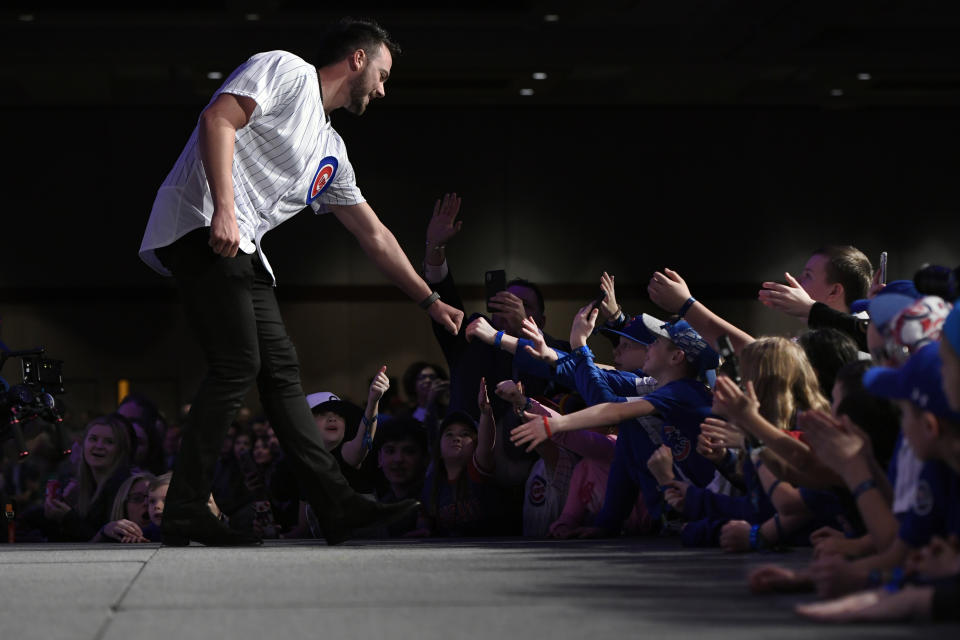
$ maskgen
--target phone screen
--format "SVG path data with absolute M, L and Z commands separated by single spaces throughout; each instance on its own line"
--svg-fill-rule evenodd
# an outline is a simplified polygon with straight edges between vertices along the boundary
M 880 276 L 880 284 L 887 284 L 887 252 L 883 251 L 880 255 L 880 262 L 879 266 Z
M 496 311 L 490 307 L 490 299 L 497 293 L 506 289 L 506 277 L 505 270 L 495 270 L 487 271 L 485 275 L 485 284 L 486 306 L 487 311 L 491 312 Z

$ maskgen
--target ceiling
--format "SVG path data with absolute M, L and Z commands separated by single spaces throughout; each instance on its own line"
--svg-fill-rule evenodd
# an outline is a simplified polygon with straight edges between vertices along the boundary
M 454 10 L 445 2 L 373 2 L 351 12 L 380 21 L 403 47 L 380 109 L 416 105 L 637 105 L 822 106 L 843 108 L 960 105 L 960 3 L 927 0 L 893 1 L 712 0 L 596 1 L 588 2 L 458 2 Z M 309 56 L 318 28 L 343 14 L 313 8 L 321 3 L 302 0 L 231 0 L 149 4 L 153 8 L 118 10 L 106 2 L 33 2 L 14 0 L 16 6 L 0 10 L 0 105 L 7 107 L 164 106 L 203 104 L 220 81 L 208 74 L 225 74 L 253 52 L 282 47 Z M 546 79 L 533 80 L 534 72 L 546 73 Z

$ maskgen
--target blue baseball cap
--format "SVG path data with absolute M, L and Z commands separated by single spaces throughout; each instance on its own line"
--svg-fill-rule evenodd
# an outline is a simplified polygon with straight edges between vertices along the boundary
M 623 326 L 621 330 L 614 330 L 607 328 L 603 328 L 604 331 L 622 336 L 639 343 L 648 346 L 654 342 L 656 338 L 656 334 L 650 330 L 649 326 L 654 326 L 658 327 L 663 324 L 663 321 L 649 315 L 641 313 L 641 314 L 634 316 Z
M 889 283 L 872 299 L 864 299 L 855 301 L 851 306 L 851 313 L 857 313 L 867 310 L 871 321 L 881 331 L 897 313 L 921 297 L 912 280 L 896 280 Z
M 941 366 L 938 341 L 926 345 L 916 352 L 900 368 L 882 367 L 873 367 L 864 374 L 863 383 L 867 391 L 879 397 L 908 400 L 924 411 L 928 411 L 937 416 L 960 424 L 960 414 L 951 410 L 942 387 Z
M 662 323 L 658 326 L 646 325 L 651 332 L 670 340 L 683 351 L 688 361 L 698 364 L 701 372 L 719 367 L 719 354 L 711 348 L 704 338 L 685 320 L 680 320 L 674 323 Z

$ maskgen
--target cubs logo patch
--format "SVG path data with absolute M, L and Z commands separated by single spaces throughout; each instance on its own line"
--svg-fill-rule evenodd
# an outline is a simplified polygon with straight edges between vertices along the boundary
M 327 156 L 320 161 L 319 166 L 309 189 L 306 200 L 306 204 L 310 204 L 326 190 L 332 182 L 336 174 L 338 167 L 338 162 L 336 158 L 332 156 Z
M 919 516 L 927 516 L 933 511 L 934 501 L 933 493 L 929 484 L 926 480 L 920 480 L 917 484 L 913 507 L 913 511 Z
M 538 475 L 533 478 L 530 489 L 529 496 L 528 495 L 529 501 L 532 506 L 541 506 L 545 503 L 546 489 L 546 483 L 544 478 Z
M 664 439 L 670 443 L 672 453 L 674 461 L 683 461 L 688 457 L 692 449 L 691 441 L 678 429 L 670 424 L 663 427 Z

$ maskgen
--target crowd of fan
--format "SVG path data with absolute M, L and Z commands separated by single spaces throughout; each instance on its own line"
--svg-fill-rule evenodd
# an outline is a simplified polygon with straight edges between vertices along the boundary
M 548 537 L 677 536 L 684 545 L 745 553 L 813 545 L 813 561 L 801 572 L 767 564 L 748 577 L 753 592 L 815 591 L 823 600 L 797 608 L 800 614 L 824 620 L 956 618 L 960 553 L 960 314 L 952 309 L 956 283 L 948 269 L 937 295 L 909 279 L 882 284 L 866 256 L 853 247 L 827 247 L 813 252 L 800 277 L 761 284 L 759 302 L 807 323 L 799 337 L 751 336 L 695 299 L 680 274 L 667 268 L 653 274 L 646 289 L 663 317 L 628 313 L 618 304 L 613 276 L 602 274 L 603 298 L 583 306 L 572 321 L 568 343 L 543 334 L 545 302 L 536 284 L 516 279 L 488 302 L 489 316 L 475 313 L 456 336 L 434 326 L 446 363 L 413 362 L 403 375 L 404 403 L 382 368 L 372 376 L 364 407 L 325 391 L 306 396 L 324 442 L 353 488 L 384 503 L 419 497 L 421 512 L 386 529 L 356 532 L 366 537 L 446 537 L 509 536 Z M 147 398 L 131 395 L 111 414 L 90 420 L 68 460 L 54 464 L 39 437 L 27 462 L 5 466 L 4 490 L 17 499 L 17 541 L 161 542 L 159 523 L 182 428 L 189 428 L 189 413 L 169 424 Z M 209 503 L 212 512 L 232 527 L 268 538 L 307 538 L 324 536 L 267 419 L 243 410 L 224 440 Z M 446 254 L 446 245 L 459 231 L 459 199 L 450 194 L 437 204 L 427 230 L 425 277 L 447 303 L 463 308 Z M 613 364 L 599 364 L 587 343 L 592 338 L 613 341 Z

